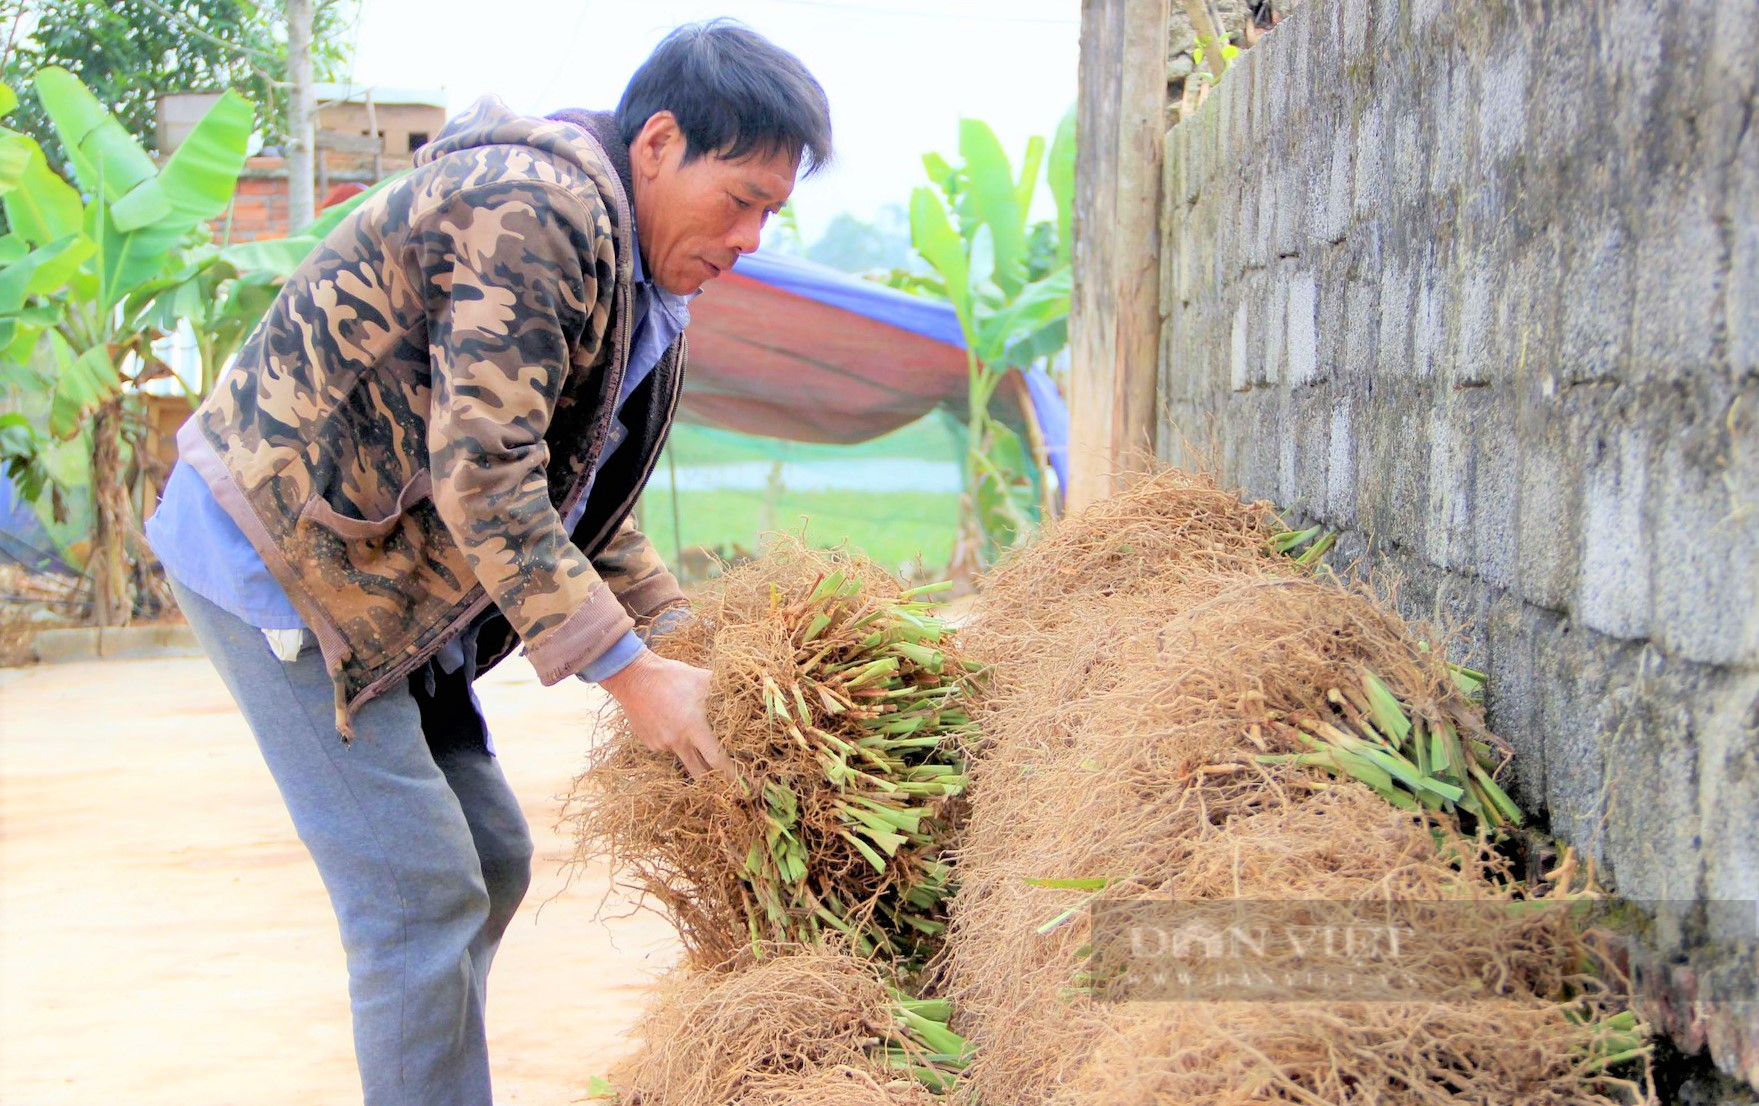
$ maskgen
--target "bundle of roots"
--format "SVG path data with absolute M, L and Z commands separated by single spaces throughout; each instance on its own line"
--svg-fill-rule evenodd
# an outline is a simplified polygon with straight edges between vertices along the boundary
M 928 1106 L 933 1096 L 894 1055 L 916 1059 L 925 1048 L 904 1022 L 906 1007 L 873 962 L 823 949 L 784 954 L 730 971 L 680 971 L 659 989 L 635 1032 L 643 1046 L 612 1080 L 627 1106 Z
M 968 710 L 973 665 L 951 648 L 949 630 L 927 604 L 875 566 L 857 557 L 819 553 L 790 542 L 718 578 L 694 602 L 694 620 L 659 644 L 662 653 L 711 670 L 710 724 L 739 776 L 687 779 L 674 759 L 639 744 L 616 715 L 597 761 L 576 781 L 565 815 L 576 824 L 580 861 L 607 856 L 615 872 L 663 909 L 677 926 L 693 967 L 707 968 L 793 946 L 817 946 L 830 936 L 860 955 L 883 958 L 905 975 L 920 967 L 939 944 L 952 877 L 941 851 L 965 785 L 964 759 L 973 726 Z
M 1245 1102 L 1610 1104 L 1648 1098 L 1646 1028 L 1606 983 L 1597 939 L 1574 920 L 1568 890 L 1521 881 L 1497 841 L 1522 815 L 1498 783 L 1510 750 L 1482 724 L 1478 674 L 1448 663 L 1439 642 L 1367 592 L 1313 567 L 1328 541 L 1197 477 L 1161 472 L 1053 527 L 984 580 L 975 617 L 957 641 L 921 601 L 867 562 L 787 546 L 718 580 L 664 651 L 714 672 L 710 720 L 741 778 L 693 780 L 619 728 L 570 801 L 585 859 L 603 855 L 677 923 L 690 961 L 658 995 L 618 1089 L 639 1106 L 979 1103 L 989 1106 L 1231 1106 Z M 1400 913 L 1397 986 L 1244 994 L 1231 977 L 1162 995 L 1116 920 L 1195 903 L 1332 926 Z M 1286 982 L 1306 965 L 1304 949 L 1250 947 L 1253 970 Z
M 1545 889 L 1523 885 L 1494 846 L 1497 830 L 1521 816 L 1495 781 L 1508 749 L 1485 729 L 1472 695 L 1479 680 L 1375 598 L 1286 554 L 1313 534 L 1290 534 L 1266 507 L 1244 503 L 1203 480 L 1166 472 L 1060 523 L 985 580 L 972 626 L 960 643 L 990 666 L 957 861 L 959 877 L 942 977 L 959 1029 L 976 1049 L 964 1086 L 982 1103 L 1500 1102 L 1605 1103 L 1643 1096 L 1643 1028 L 1601 981 L 1593 940 L 1562 911 L 1529 908 Z M 1391 903 L 1416 904 L 1416 936 L 1400 952 L 1412 1000 L 1364 1002 L 1362 990 L 1289 1001 L 1227 1002 L 1228 987 L 1188 993 L 1186 1002 L 1130 1002 L 1132 980 L 1094 952 L 1106 944 L 1100 921 L 1118 906 L 1311 900 L 1305 908 L 1363 917 Z M 1485 1034 L 1499 1020 L 1523 1034 L 1517 1046 Z M 1252 965 L 1273 974 L 1291 965 L 1260 957 Z

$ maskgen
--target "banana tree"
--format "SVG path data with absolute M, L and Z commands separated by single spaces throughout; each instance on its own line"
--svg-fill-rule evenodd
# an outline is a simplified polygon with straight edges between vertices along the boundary
M 980 565 L 1029 535 L 1035 515 L 1034 481 L 1047 479 L 1016 431 L 990 414 L 990 401 L 1008 373 L 1051 358 L 1066 345 L 1071 283 L 1069 231 L 1074 169 L 1074 110 L 1060 124 L 1045 167 L 1045 140 L 1030 138 L 1017 176 L 993 130 L 978 119 L 960 121 L 960 167 L 935 154 L 925 155 L 924 166 L 936 187 L 918 187 L 912 195 L 910 212 L 913 246 L 935 271 L 960 322 L 968 357 L 968 436 L 962 530 Z M 1046 171 L 1057 208 L 1056 224 L 1028 225 L 1028 216 L 1042 170 Z
M 0 126 L 0 197 L 11 232 L 0 238 L 0 376 L 16 389 L 48 391 L 52 397 L 45 431 L 56 439 L 90 435 L 93 532 L 88 570 L 92 577 L 95 620 L 101 625 L 123 625 L 132 613 L 128 549 L 139 529 L 125 484 L 124 405 L 148 380 L 173 375 L 151 348 L 162 332 L 164 296 L 190 283 L 189 251 L 207 240 L 207 223 L 226 210 L 244 163 L 253 115 L 249 102 L 233 92 L 224 95 L 160 167 L 81 83 L 65 70 L 46 66 L 34 75 L 34 92 L 64 145 L 78 188 L 55 174 L 34 139 Z M 0 94 L 0 116 L 16 107 L 16 96 L 9 89 Z

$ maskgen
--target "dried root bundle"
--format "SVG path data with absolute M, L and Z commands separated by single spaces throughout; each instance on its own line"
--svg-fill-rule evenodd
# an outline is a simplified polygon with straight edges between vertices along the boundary
M 1380 600 L 1305 565 L 1324 535 L 1282 530 L 1268 509 L 1242 503 L 1203 480 L 1165 472 L 1144 479 L 1015 553 L 983 584 L 973 625 L 960 641 L 990 668 L 958 857 L 959 880 L 942 977 L 959 1029 L 976 1048 L 964 1086 L 984 1103 L 1494 1102 L 1605 1103 L 1644 1093 L 1616 1064 L 1642 1059 L 1642 1027 L 1592 978 L 1593 950 L 1561 915 L 1519 908 L 1541 890 L 1520 885 L 1486 835 L 1521 817 L 1495 780 L 1508 749 L 1485 729 L 1474 700 L 1478 675 L 1452 666 Z M 1091 906 L 1167 901 L 1310 899 L 1340 904 L 1342 914 L 1390 901 L 1439 901 L 1428 940 L 1406 950 L 1426 1001 L 1417 1003 L 1245 1002 L 1118 1003 L 1113 965 L 1095 961 Z M 1529 1032 L 1519 1047 L 1495 1049 L 1496 1036 L 1465 1039 L 1495 1023 L 1498 1009 Z M 1446 928 L 1448 903 L 1489 902 L 1471 936 Z
M 799 951 L 739 965 L 736 970 L 707 972 L 681 970 L 662 984 L 635 1034 L 644 1041 L 640 1051 L 611 1079 L 624 1106 L 838 1106 L 928 1106 L 935 1101 L 927 1088 L 949 1086 L 966 1048 L 945 1026 L 946 1004 L 902 997 L 877 963 L 832 950 Z
M 1506 1106 L 1510 1103 L 1573 1103 L 1612 1106 L 1641 1094 L 1635 1087 L 1612 1079 L 1591 1091 L 1588 1078 L 1599 1069 L 1607 1034 L 1553 1004 L 1501 1000 L 1419 1004 L 1175 1004 L 1154 1009 L 1131 1007 L 1109 1011 L 1092 1056 L 1049 1101 L 1057 1106 L 1232 1106 L 1243 1103 L 1397 1103 L 1401 1106 Z
M 939 943 L 952 874 L 941 853 L 956 798 L 964 791 L 964 748 L 974 727 L 967 709 L 972 665 L 951 648 L 949 630 L 916 595 L 867 562 L 785 546 L 720 578 L 696 603 L 696 619 L 661 645 L 663 651 L 712 671 L 711 724 L 741 778 L 687 780 L 674 762 L 639 745 L 616 720 L 602 757 L 576 782 L 570 803 L 583 861 L 601 853 L 673 917 L 695 966 L 707 968 L 748 952 L 839 939 L 860 955 L 883 957 L 906 973 L 920 966 Z

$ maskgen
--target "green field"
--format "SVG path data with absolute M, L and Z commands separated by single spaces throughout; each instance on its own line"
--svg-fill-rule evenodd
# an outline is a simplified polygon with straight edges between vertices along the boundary
M 957 522 L 958 496 L 949 494 L 917 493 L 855 493 L 818 491 L 781 493 L 773 510 L 773 529 L 804 535 L 811 545 L 824 547 L 846 542 L 895 572 L 919 556 L 930 575 L 937 575 L 950 560 Z M 676 562 L 679 548 L 703 546 L 729 554 L 735 545 L 755 553 L 764 521 L 764 492 L 743 490 L 687 491 L 678 494 L 678 516 L 682 526 L 681 540 L 675 537 L 671 495 L 657 479 L 641 503 L 641 525 L 667 562 Z
M 886 489 L 887 462 L 960 462 L 962 431 L 947 415 L 935 414 L 876 440 L 851 446 L 831 446 L 752 437 L 693 425 L 678 425 L 641 501 L 641 525 L 659 551 L 675 568 L 679 550 L 702 546 L 729 555 L 736 548 L 756 552 L 760 534 L 768 530 L 804 534 L 811 545 L 826 547 L 846 542 L 896 572 L 920 557 L 929 575 L 939 576 L 952 556 L 960 500 L 956 493 Z M 873 487 L 832 491 L 730 487 L 707 490 L 687 488 L 676 493 L 676 514 L 682 533 L 674 525 L 674 497 L 668 476 L 672 468 L 755 463 L 805 466 L 858 463 L 872 471 Z

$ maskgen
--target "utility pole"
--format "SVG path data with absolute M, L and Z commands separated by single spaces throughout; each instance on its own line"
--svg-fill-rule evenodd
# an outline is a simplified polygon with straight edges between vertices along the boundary
M 291 89 L 288 124 L 289 230 L 297 230 L 309 224 L 315 216 L 314 155 L 314 105 L 311 52 L 312 18 L 312 0 L 285 0 L 288 29 L 288 58 Z

